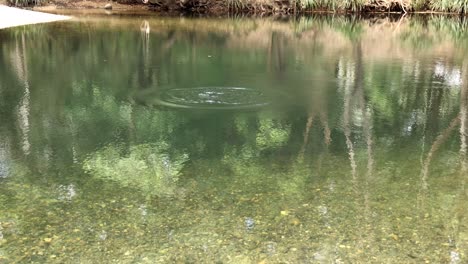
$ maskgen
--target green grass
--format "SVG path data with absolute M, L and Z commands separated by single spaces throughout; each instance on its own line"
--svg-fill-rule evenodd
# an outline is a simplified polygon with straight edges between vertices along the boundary
M 468 0 L 430 0 L 430 5 L 433 9 L 437 11 L 448 12 L 462 13 L 466 14 L 468 10 Z
M 376 10 L 385 11 L 390 9 L 394 10 L 417 11 L 433 11 L 459 13 L 466 14 L 468 9 L 468 0 L 413 0 L 409 1 L 405 0 L 296 0 L 290 0 L 290 4 L 292 7 L 295 3 L 300 11 L 344 11 L 359 12 L 369 10 Z M 252 6 L 261 1 L 253 0 L 229 0 L 229 2 L 231 7 L 242 6 L 247 3 Z M 268 3 L 273 5 L 272 0 Z

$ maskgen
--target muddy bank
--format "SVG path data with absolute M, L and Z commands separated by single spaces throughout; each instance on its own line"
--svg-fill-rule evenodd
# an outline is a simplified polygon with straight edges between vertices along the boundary
M 57 9 L 64 10 L 69 9 L 73 10 L 80 9 L 97 9 L 120 10 L 129 10 L 127 11 L 136 10 L 134 11 L 143 10 L 149 10 L 150 6 L 139 1 L 119 1 L 97 0 L 69 0 L 71 1 L 63 0 L 49 0 L 51 1 L 44 2 L 38 5 L 34 6 L 34 9 L 39 10 L 53 10 Z
M 227 1 L 223 0 L 120 0 L 116 1 L 100 0 L 51 0 L 34 7 L 37 9 L 43 10 L 52 9 L 105 9 L 106 5 L 109 9 L 116 10 L 149 10 L 169 14 L 180 14 L 197 13 L 206 14 L 225 15 L 234 13 L 243 14 L 268 15 L 273 14 L 289 14 L 315 12 L 334 13 L 373 12 L 400 12 L 407 11 L 397 5 L 393 5 L 386 7 L 379 7 L 373 4 L 363 6 L 358 9 L 344 5 L 329 6 L 325 5 L 310 6 L 298 0 L 231 0 Z
M 152 11 L 170 15 L 189 14 L 189 13 L 226 15 L 233 11 L 224 1 L 212 1 L 208 4 L 202 4 L 193 2 L 193 4 L 187 5 L 180 4 L 180 1 L 160 1 L 160 2 L 153 0 L 121 0 L 117 1 L 99 0 L 73 0 L 69 1 L 65 0 L 51 0 L 46 3 L 43 3 L 34 7 L 35 10 L 48 11 L 60 10 L 60 13 L 69 11 L 72 12 L 76 12 L 76 10 L 86 10 L 87 13 L 91 10 L 96 10 L 97 13 L 103 13 L 97 10 L 102 10 L 137 13 L 143 11 Z M 236 10 L 239 12 L 243 12 L 243 10 Z

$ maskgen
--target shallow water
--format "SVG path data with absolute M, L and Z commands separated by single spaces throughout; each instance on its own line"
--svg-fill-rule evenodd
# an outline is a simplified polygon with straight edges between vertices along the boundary
M 71 21 L 9 29 L 0 32 L 0 262 L 49 263 L 460 263 L 466 263 L 468 251 L 467 161 L 468 55 L 468 34 L 466 21 L 448 17 L 411 17 L 362 20 L 343 16 L 323 16 L 282 20 L 269 19 L 161 18 L 149 16 L 84 16 Z

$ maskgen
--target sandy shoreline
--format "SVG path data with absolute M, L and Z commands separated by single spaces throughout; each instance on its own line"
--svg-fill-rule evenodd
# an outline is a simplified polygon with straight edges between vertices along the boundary
M 51 14 L 27 10 L 0 5 L 0 29 L 24 25 L 41 23 L 57 21 L 70 19 L 71 17 L 67 16 Z

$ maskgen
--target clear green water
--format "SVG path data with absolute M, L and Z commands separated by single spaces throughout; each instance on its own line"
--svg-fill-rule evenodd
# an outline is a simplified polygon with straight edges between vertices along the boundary
M 72 21 L 0 30 L 0 263 L 452 263 L 466 263 L 468 259 L 467 131 L 468 89 L 468 31 L 466 22 L 457 18 L 436 17 L 389 18 L 365 20 L 336 16 L 305 18 L 294 20 L 256 19 L 204 19 L 113 16 L 105 17 L 82 17 Z

